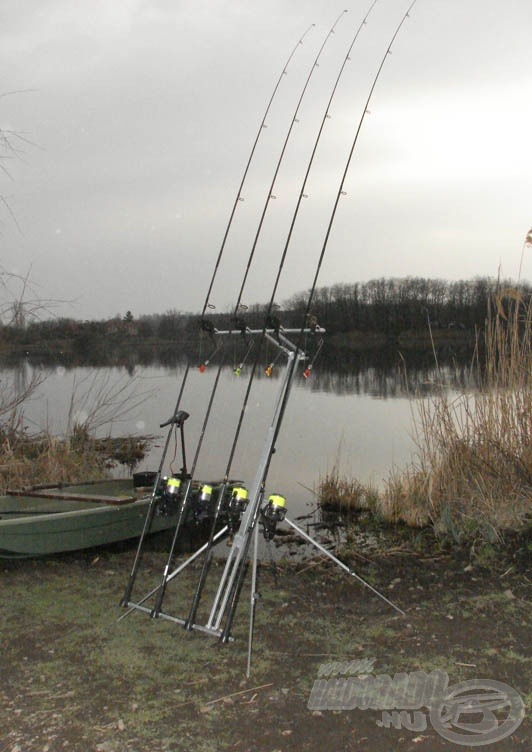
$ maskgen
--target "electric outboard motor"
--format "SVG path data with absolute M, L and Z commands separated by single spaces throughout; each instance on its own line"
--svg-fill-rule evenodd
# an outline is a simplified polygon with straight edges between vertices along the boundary
M 286 501 L 285 497 L 279 494 L 273 494 L 268 497 L 268 501 L 261 510 L 261 520 L 263 527 L 263 532 L 265 540 L 272 540 L 276 532 L 277 524 L 284 520 L 286 513 Z

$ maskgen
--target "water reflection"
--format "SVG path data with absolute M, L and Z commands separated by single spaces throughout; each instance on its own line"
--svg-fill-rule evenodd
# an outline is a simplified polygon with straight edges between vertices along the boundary
M 312 391 L 343 395 L 368 395 L 375 398 L 411 398 L 428 396 L 443 386 L 455 390 L 476 387 L 477 380 L 471 368 L 471 357 L 470 353 L 437 355 L 437 364 L 432 353 L 409 352 L 403 355 L 394 348 L 388 350 L 355 352 L 326 345 L 313 369 L 309 384 Z M 100 353 L 97 358 L 80 357 L 73 354 L 35 355 L 0 357 L 0 368 L 20 394 L 26 387 L 31 374 L 38 372 L 49 373 L 61 369 L 67 372 L 79 370 L 119 369 L 132 378 L 140 371 L 147 368 L 159 369 L 175 373 L 184 369 L 188 361 L 194 365 L 199 361 L 197 353 L 192 355 L 174 346 L 165 348 L 144 346 L 132 348 L 126 352 L 117 351 Z M 282 362 L 277 363 L 269 376 L 264 372 L 271 361 L 266 351 L 261 355 L 254 379 L 268 379 L 274 382 L 282 375 Z M 236 348 L 225 357 L 224 369 L 231 371 L 241 362 Z M 243 381 L 250 375 L 252 366 L 250 362 L 245 364 L 240 377 Z M 216 368 L 220 361 L 215 359 L 210 368 Z
M 282 493 L 295 502 L 298 515 L 315 502 L 311 489 L 333 468 L 366 483 L 380 485 L 394 467 L 402 466 L 409 462 L 415 449 L 412 439 L 412 422 L 418 400 L 434 391 L 444 381 L 455 388 L 470 383 L 467 362 L 454 368 L 448 363 L 436 369 L 429 357 L 416 361 L 411 357 L 405 360 L 392 353 L 375 358 L 363 353 L 342 353 L 329 349 L 315 365 L 310 379 L 299 377 L 294 386 L 270 470 L 268 491 Z M 23 387 L 37 371 L 45 376 L 36 396 L 24 406 L 24 418 L 30 429 L 44 428 L 59 435 L 65 431 L 71 417 L 81 410 L 90 411 L 79 386 L 97 380 L 114 388 L 127 381 L 131 404 L 142 394 L 147 394 L 132 413 L 101 427 L 101 434 L 119 436 L 138 434 L 162 437 L 138 470 L 152 470 L 158 467 L 164 435 L 159 426 L 174 408 L 184 373 L 185 359 L 182 353 L 167 351 L 146 363 L 137 360 L 108 366 L 76 366 L 66 358 L 49 362 L 31 357 L 0 365 L 0 383 Z M 240 378 L 233 374 L 232 357 L 223 370 L 197 469 L 198 478 L 219 478 L 224 476 L 231 445 L 245 396 L 250 368 L 244 368 Z M 271 419 L 283 370 L 280 364 L 268 379 L 261 363 L 245 413 L 242 430 L 231 473 L 251 484 Z M 217 369 L 215 362 L 203 375 L 195 368 L 191 368 L 182 405 L 191 416 L 186 425 L 188 453 L 193 455 L 199 439 Z M 73 406 L 72 396 L 76 386 L 81 403 Z

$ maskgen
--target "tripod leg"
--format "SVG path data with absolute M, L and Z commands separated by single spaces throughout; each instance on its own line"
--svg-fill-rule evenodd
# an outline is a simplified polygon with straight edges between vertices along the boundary
M 148 509 L 144 522 L 143 528 L 139 540 L 133 564 L 126 587 L 124 594 L 120 602 L 120 606 L 127 606 L 131 596 L 140 562 L 141 554 L 145 539 L 151 528 L 155 507 L 155 498 L 160 479 L 160 471 L 156 476 Z
M 289 519 L 285 517 L 285 522 L 291 526 L 299 535 L 314 546 L 350 575 L 356 579 L 380 598 L 402 615 L 405 616 L 405 612 L 397 606 L 345 564 L 342 562 L 323 546 L 302 530 L 302 529 Z

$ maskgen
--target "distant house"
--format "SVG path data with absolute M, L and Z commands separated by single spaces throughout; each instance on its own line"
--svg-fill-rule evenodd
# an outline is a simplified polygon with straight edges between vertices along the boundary
M 131 337 L 138 335 L 138 325 L 136 321 L 132 320 L 124 320 L 116 317 L 104 323 L 104 331 L 107 336 L 119 335 Z

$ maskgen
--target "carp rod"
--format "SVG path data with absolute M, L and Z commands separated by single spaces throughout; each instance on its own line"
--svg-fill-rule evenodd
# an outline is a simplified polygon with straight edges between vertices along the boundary
M 410 13 L 417 0 L 413 0 L 399 22 L 384 54 L 373 80 L 358 123 L 337 192 L 322 246 L 315 269 L 315 273 L 304 313 L 297 346 L 298 350 L 303 338 L 305 323 L 309 317 L 321 269 L 330 237 L 331 232 L 341 197 L 345 195 L 344 186 L 358 141 L 366 116 L 369 112 L 369 106 L 383 69 L 388 58 L 392 53 L 392 48 L 399 33 L 406 20 L 410 17 Z M 286 406 L 286 399 L 283 408 L 283 413 Z
M 322 246 L 316 266 L 315 272 L 299 334 L 299 340 L 296 345 L 295 357 L 290 360 L 287 366 L 289 370 L 288 380 L 291 378 L 299 361 L 297 355 L 311 308 L 320 272 L 341 197 L 345 194 L 344 187 L 365 118 L 369 111 L 369 105 L 380 77 L 393 45 L 401 29 L 408 18 L 416 0 L 413 0 L 402 17 L 391 38 L 374 77 L 358 123 L 337 192 Z M 237 606 L 246 568 L 245 564 L 252 536 L 248 534 L 245 544 L 245 548 L 236 577 L 231 589 L 230 598 L 226 608 L 227 615 L 220 639 L 225 643 L 229 638 L 230 632 Z M 264 469 L 263 480 L 264 485 L 269 469 L 275 445 L 289 398 L 290 393 L 287 389 L 283 396 L 280 411 L 280 416 L 277 422 L 272 447 Z M 248 676 L 250 667 L 253 630 L 253 623 L 256 600 L 256 593 L 252 592 L 251 603 L 248 651 Z M 371 590 L 400 613 L 405 613 L 359 576 L 353 573 L 356 579 Z M 256 572 L 257 562 L 255 549 L 253 560 L 252 584 L 256 582 Z M 257 524 L 258 514 L 253 517 L 253 524 Z
M 357 29 L 344 58 L 330 95 L 317 135 L 306 170 L 281 256 L 265 317 L 266 323 L 270 318 L 274 308 L 277 291 L 288 252 L 294 228 L 305 193 L 308 179 L 326 122 L 330 117 L 329 111 L 341 78 L 347 63 L 350 59 L 350 55 L 361 31 L 366 24 L 367 20 L 378 1 L 373 1 Z M 253 364 L 240 414 L 240 420 L 234 437 L 227 475 L 229 475 L 232 461 L 238 440 L 243 419 L 249 399 L 252 383 L 254 379 L 259 360 L 260 346 Z M 265 324 L 261 333 L 261 339 L 264 339 L 267 328 Z M 306 321 L 306 316 L 303 322 L 303 328 Z
M 301 36 L 287 58 L 272 91 L 262 118 L 249 154 L 229 217 L 215 263 L 213 273 L 208 288 L 202 310 L 202 321 L 209 304 L 210 297 L 224 252 L 226 244 L 239 202 L 242 201 L 242 191 L 262 133 L 266 126 L 266 121 L 279 88 L 284 78 L 287 74 L 287 70 L 296 52 L 303 43 L 306 37 L 316 25 L 312 23 Z M 175 426 L 175 417 L 179 411 L 181 401 L 190 370 L 190 364 L 188 361 L 182 378 L 177 400 L 172 417 L 166 424 L 170 425 L 157 473 L 147 514 L 144 523 L 128 583 L 121 604 L 125 604 L 130 599 L 140 560 L 141 551 L 152 521 L 158 484 L 162 476 L 162 472 L 172 433 Z
M 193 485 L 194 476 L 211 414 L 224 363 L 224 357 L 222 353 L 210 395 L 196 447 L 193 463 L 187 477 L 187 483 L 181 501 L 176 525 L 152 614 L 155 619 L 160 613 L 177 541 L 182 524 L 185 518 L 185 511 Z M 345 9 L 338 17 L 325 38 L 312 65 L 299 97 L 296 109 L 289 126 L 266 199 L 258 229 L 249 257 L 235 308 L 234 319 L 239 309 L 246 279 L 249 272 L 264 220 L 281 164 L 306 91 L 326 44 L 339 21 L 347 11 Z M 205 319 L 205 312 L 210 306 L 210 297 L 224 251 L 226 242 L 236 209 L 241 197 L 241 191 L 259 138 L 261 133 L 274 96 L 286 70 L 286 64 L 275 88 L 259 130 L 235 201 L 218 255 L 202 311 L 201 327 L 213 337 L 215 330 L 211 322 Z M 228 479 L 224 478 L 217 500 L 217 509 L 221 506 L 226 489 Z M 215 346 L 214 350 L 200 367 L 201 372 L 220 346 Z M 314 25 L 312 25 L 298 42 L 288 60 L 289 62 L 305 36 Z M 212 546 L 211 537 L 215 537 L 213 529 L 209 538 L 209 546 Z M 189 375 L 186 370 L 184 380 Z M 218 517 L 215 512 L 216 522 Z
M 349 11 L 343 10 L 336 19 L 324 39 L 306 79 L 295 108 L 293 116 L 280 152 L 259 221 L 242 279 L 230 326 L 229 335 L 233 333 L 233 325 L 239 326 L 238 315 L 248 276 L 254 259 L 257 246 L 262 230 L 265 218 L 270 204 L 277 179 L 293 129 L 298 120 L 299 111 L 312 77 L 319 64 L 319 60 L 328 41 L 335 32 L 335 28 L 343 17 Z M 240 414 L 222 483 L 218 493 L 217 501 L 209 538 L 209 544 L 206 550 L 200 575 L 186 624 L 187 629 L 193 628 L 201 594 L 206 580 L 212 547 L 212 541 L 219 519 L 240 432 L 245 410 L 244 406 Z M 212 391 L 217 389 L 220 375 L 224 365 L 224 358 L 221 357 Z M 243 403 L 247 406 L 252 379 L 250 378 Z M 258 349 L 254 363 L 257 364 L 260 353 Z M 244 322 L 241 330 L 244 334 L 247 328 Z
M 304 177 L 283 250 L 266 315 L 260 342 L 264 340 L 268 323 L 273 309 L 275 297 L 290 244 L 294 228 L 315 156 L 324 128 L 326 121 L 330 116 L 329 111 L 340 81 L 354 46 L 359 36 L 378 0 L 373 0 L 355 33 L 346 53 L 332 89 L 315 141 Z M 231 448 L 224 478 L 224 484 L 228 483 L 234 457 L 248 403 L 260 356 L 260 346 L 258 347 L 252 367 Z M 206 579 L 210 553 L 210 546 L 205 555 L 202 571 L 200 576 L 186 625 L 188 629 L 192 629 L 195 619 L 201 595 Z M 219 498 L 211 530 L 211 537 L 216 528 L 224 490 L 223 484 Z M 247 275 L 246 271 L 235 311 L 235 316 L 238 309 Z M 237 582 L 233 596 L 237 601 L 240 586 Z M 252 256 L 260 230 L 259 226 L 249 263 L 252 261 Z M 292 362 L 294 369 L 298 361 L 296 356 Z M 302 330 L 303 332 L 307 316 L 303 320 Z M 288 399 L 288 390 L 284 397 Z M 228 629 L 226 629 L 226 639 L 228 634 Z

